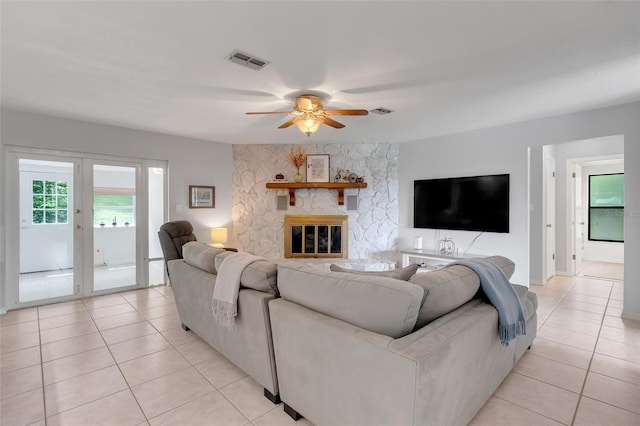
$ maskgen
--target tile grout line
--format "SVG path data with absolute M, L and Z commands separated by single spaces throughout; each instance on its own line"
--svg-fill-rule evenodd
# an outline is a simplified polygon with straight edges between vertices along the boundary
M 82 299 L 83 298 L 79 298 L 80 304 L 89 317 L 89 321 L 91 321 L 98 331 L 97 326 L 93 320 L 93 318 L 87 309 Z M 72 410 L 83 406 L 98 400 L 94 400 L 63 411 L 58 412 L 53 415 L 58 415 Z M 45 408 L 45 426 L 47 425 L 48 421 L 48 417 L 46 411 L 46 397 L 43 397 L 44 404 Z M 51 383 L 51 384 L 63 382 L 63 381 L 73 379 L 89 373 L 85 373 L 80 375 L 74 376 L 70 378 L 56 382 Z M 46 362 L 54 361 L 58 359 L 62 359 L 78 354 L 72 354 L 62 357 L 52 360 Z M 67 340 L 79 336 L 74 336 L 72 337 L 58 340 L 54 342 Z M 42 372 L 44 369 L 44 363 L 41 354 L 41 362 Z M 98 348 L 92 349 L 80 352 L 78 353 L 85 353 Z M 109 367 L 102 367 L 104 368 L 97 369 L 90 372 L 98 371 Z M 44 388 L 44 372 L 43 374 L 43 390 Z M 79 324 L 77 323 L 73 323 L 64 326 Z M 86 335 L 92 333 L 81 334 L 80 336 Z M 42 345 L 40 345 L 41 350 L 42 352 Z M 84 320 L 80 322 L 85 322 Z M 57 326 L 53 328 L 58 328 Z M 53 343 L 52 341 L 48 343 Z
M 564 293 L 560 299 L 553 307 L 549 313 L 539 326 L 538 326 L 536 331 L 540 330 L 546 323 L 550 317 L 556 310 L 560 304 L 574 287 L 575 287 L 577 281 L 577 277 L 573 277 L 574 279 L 572 284 Z
M 149 320 L 145 319 L 145 321 L 149 323 L 171 346 L 177 352 L 191 365 L 181 370 L 185 370 L 188 368 L 193 368 L 205 381 L 211 385 L 216 392 L 217 392 L 235 408 L 242 416 L 246 418 L 249 423 L 252 423 L 252 420 L 247 417 L 232 401 L 228 399 L 226 395 L 201 372 L 194 363 L 187 358 L 178 348 L 163 335 L 161 330 L 160 330 L 153 324 Z M 165 412 L 159 414 L 153 417 L 154 418 L 169 412 L 180 407 L 182 407 L 213 392 L 208 393 L 200 396 L 190 401 L 187 401 Z M 148 423 L 151 419 L 146 417 L 146 415 L 143 410 L 143 412 Z M 133 308 L 142 315 L 145 316 L 137 310 L 135 306 L 132 305 Z M 168 373 L 158 377 L 163 377 L 173 373 Z M 231 383 L 235 383 L 245 378 L 243 378 Z M 161 294 L 164 299 L 167 295 Z M 124 299 L 129 303 L 130 303 L 128 299 Z M 198 339 L 202 340 L 197 334 Z M 195 335 L 193 331 L 190 332 Z M 135 399 L 135 393 L 134 396 Z
M 573 426 L 577 417 L 577 413 L 581 403 L 586 385 L 587 380 L 591 371 L 591 367 L 596 351 L 597 346 L 599 342 L 600 336 L 604 322 L 606 314 L 606 307 L 605 309 L 605 313 L 602 314 L 602 318 L 600 326 L 589 362 L 587 369 L 587 374 L 586 374 L 580 391 L 578 400 L 571 423 L 569 423 Z M 613 291 L 613 283 L 612 283 L 609 291 L 609 295 L 607 299 L 607 307 L 611 298 L 611 294 Z
M 94 321 L 94 325 L 95 325 L 110 355 L 113 359 L 115 364 L 123 379 L 127 386 L 127 388 L 134 399 L 147 424 L 149 424 L 149 420 L 138 399 L 133 391 L 129 382 L 121 369 L 120 364 L 112 353 L 111 349 L 104 338 L 102 332 Z M 123 297 L 127 304 L 128 304 L 137 312 L 141 315 L 137 310 L 130 302 L 129 300 Z M 154 326 L 150 323 L 149 323 L 152 327 Z M 145 317 L 145 321 L 148 322 L 146 319 Z
M 38 329 L 38 344 L 40 356 L 40 368 L 42 384 L 42 391 L 43 413 L 45 426 L 47 426 L 48 422 L 47 416 L 46 397 L 45 389 L 44 370 L 44 366 L 42 349 L 42 345 L 40 323 L 40 311 L 39 307 L 36 307 L 36 314 Z
M 102 334 L 102 330 L 99 329 L 94 319 L 84 303 L 82 299 L 80 299 L 80 303 L 90 318 L 87 322 L 90 321 L 92 322 L 105 345 L 104 347 L 108 350 L 110 355 L 114 361 L 114 366 L 117 366 L 129 390 L 139 406 L 140 406 L 131 389 L 128 382 L 122 373 L 118 363 L 112 353 Z M 116 394 L 122 391 L 122 390 L 115 392 L 77 406 L 60 412 L 54 415 L 58 415 L 95 402 L 99 400 Z M 73 379 L 81 376 L 112 367 L 113 366 L 106 366 L 108 367 L 99 368 L 89 372 L 66 379 L 65 380 Z M 44 394 L 44 378 L 43 367 L 44 363 L 42 360 L 42 353 L 41 354 L 41 369 L 43 377 L 43 392 Z M 45 410 L 45 426 L 48 422 L 46 412 L 46 400 L 43 395 L 43 398 Z M 102 348 L 95 348 L 86 351 L 78 352 L 83 353 Z M 140 409 L 147 422 L 148 420 L 141 407 Z M 72 354 L 64 357 L 56 358 L 61 359 L 78 354 Z M 70 338 L 58 340 L 59 341 L 69 340 Z M 40 351 L 42 352 L 42 346 L 40 343 Z M 94 332 L 82 334 L 84 335 L 94 333 Z M 128 300 L 123 298 L 128 304 Z M 72 323 L 67 325 L 73 325 Z
M 562 424 L 563 423 L 546 415 L 532 410 L 530 408 L 522 406 L 506 399 L 500 397 L 496 395 L 493 395 L 490 397 L 494 398 L 499 399 L 508 403 L 516 406 L 536 415 L 546 418 L 558 423 Z M 540 382 L 543 383 L 545 382 Z

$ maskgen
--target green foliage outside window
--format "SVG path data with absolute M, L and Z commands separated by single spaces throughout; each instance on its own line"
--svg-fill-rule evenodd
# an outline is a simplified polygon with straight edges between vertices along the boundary
M 68 184 L 66 181 L 32 180 L 32 224 L 64 224 L 68 223 Z
M 624 242 L 624 174 L 620 173 L 618 174 L 596 175 L 589 175 L 589 229 L 588 236 L 589 240 L 594 241 Z
M 100 226 L 100 223 L 104 223 L 107 226 L 111 226 L 115 219 L 118 225 L 124 225 L 125 221 L 132 225 L 135 223 L 135 197 L 132 195 L 120 195 L 98 194 L 94 194 L 94 226 Z

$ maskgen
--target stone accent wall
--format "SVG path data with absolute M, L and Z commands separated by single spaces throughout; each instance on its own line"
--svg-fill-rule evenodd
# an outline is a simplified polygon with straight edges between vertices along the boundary
M 330 154 L 330 175 L 332 180 L 338 168 L 348 169 L 364 177 L 369 187 L 362 189 L 345 189 L 345 205 L 339 206 L 337 202 L 338 195 L 337 190 L 321 189 L 296 189 L 296 205 L 280 212 L 276 206 L 276 195 L 289 195 L 286 190 L 266 189 L 266 183 L 281 172 L 291 182 L 296 170 L 287 160 L 288 153 L 293 145 L 233 145 L 234 170 L 232 180 L 233 206 L 232 211 L 233 227 L 230 244 L 239 249 L 270 258 L 283 258 L 283 227 L 285 214 L 345 214 L 349 216 L 349 259 L 373 258 L 380 259 L 396 259 L 398 220 L 398 160 L 399 148 L 397 144 L 379 143 L 357 144 L 303 144 L 307 154 Z M 358 195 L 358 209 L 349 211 L 345 208 L 347 195 Z M 300 171 L 304 176 L 304 166 Z

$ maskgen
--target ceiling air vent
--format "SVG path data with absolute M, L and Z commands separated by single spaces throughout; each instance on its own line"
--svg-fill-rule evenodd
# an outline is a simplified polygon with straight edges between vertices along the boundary
M 369 111 L 372 113 L 374 113 L 380 115 L 386 115 L 391 113 L 395 111 L 386 108 L 380 107 Z
M 260 70 L 270 63 L 269 62 L 238 50 L 234 50 L 228 57 L 228 60 L 237 64 L 245 66 L 254 70 Z

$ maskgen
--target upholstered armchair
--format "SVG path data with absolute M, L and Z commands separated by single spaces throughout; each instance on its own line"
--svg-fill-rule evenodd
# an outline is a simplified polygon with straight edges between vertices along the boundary
M 171 260 L 183 258 L 182 251 L 182 246 L 188 242 L 197 240 L 193 232 L 193 226 L 189 221 L 182 220 L 169 222 L 162 225 L 158 233 L 159 238 L 164 257 L 165 265 L 168 274 L 167 262 Z

